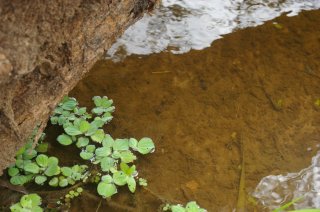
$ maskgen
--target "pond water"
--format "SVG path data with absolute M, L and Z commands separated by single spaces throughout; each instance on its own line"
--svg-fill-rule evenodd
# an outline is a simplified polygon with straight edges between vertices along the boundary
M 92 96 L 107 96 L 113 100 L 116 107 L 113 121 L 104 130 L 114 137 L 125 138 L 132 137 L 141 138 L 147 136 L 153 138 L 157 149 L 154 153 L 140 158 L 137 163 L 139 174 L 148 180 L 148 189 L 138 189 L 134 196 L 125 187 L 113 200 L 117 205 L 109 204 L 97 196 L 94 187 L 90 188 L 91 194 L 73 201 L 71 211 L 104 211 L 157 211 L 165 201 L 184 204 L 193 199 L 209 211 L 268 211 L 302 195 L 307 197 L 295 208 L 316 207 L 319 202 L 318 195 L 320 191 L 319 175 L 320 127 L 320 104 L 315 104 L 320 97 L 320 9 L 320 0 L 210 0 L 164 0 L 160 7 L 128 29 L 107 53 L 105 59 L 98 62 L 69 95 L 77 98 L 82 106 L 91 107 Z M 56 142 L 50 153 L 63 157 L 67 164 L 77 160 L 73 149 L 61 150 Z M 57 129 L 50 126 L 47 130 L 48 140 L 56 141 Z
M 152 15 L 147 16 L 130 28 L 108 53 L 106 60 L 100 61 L 69 95 L 79 98 L 80 103 L 89 106 L 93 95 L 106 95 L 114 100 L 116 108 L 114 120 L 106 130 L 116 137 L 150 137 L 154 139 L 157 148 L 155 153 L 140 159 L 138 165 L 141 174 L 149 180 L 148 190 L 140 190 L 133 196 L 124 191 L 116 200 L 133 207 L 135 211 L 156 211 L 163 200 L 185 203 L 193 199 L 209 211 L 233 211 L 238 207 L 238 211 L 268 211 L 293 199 L 297 187 L 302 183 L 306 194 L 314 189 L 313 185 L 319 175 L 315 174 L 303 181 L 308 170 L 318 166 L 314 162 L 310 168 L 311 159 L 319 151 L 320 125 L 320 108 L 315 103 L 320 96 L 320 10 L 300 12 L 301 10 L 319 8 L 319 1 L 167 1 Z M 265 187 L 257 186 L 264 177 L 272 175 L 278 180 L 268 177 L 261 182 Z M 86 203 L 83 199 L 76 204 L 81 207 L 86 207 Z M 284 12 L 289 12 L 273 20 L 267 22 Z M 316 207 L 311 202 L 307 207 Z M 92 201 L 90 207 L 97 204 Z M 245 188 L 239 192 L 239 187 Z M 102 204 L 101 210 L 107 204 Z M 244 203 L 239 203 L 240 198 Z

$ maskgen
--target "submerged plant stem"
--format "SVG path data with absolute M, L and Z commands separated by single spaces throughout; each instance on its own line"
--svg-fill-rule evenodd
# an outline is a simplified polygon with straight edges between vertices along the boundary
M 245 148 L 243 140 L 240 137 L 240 142 L 241 160 L 241 170 L 239 186 L 239 190 L 237 204 L 237 212 L 244 212 L 245 210 L 246 199 L 245 184 L 245 159 L 244 150 Z
M 98 212 L 101 206 L 102 201 L 101 199 L 96 210 L 96 212 Z
M 25 194 L 28 194 L 28 191 L 24 188 L 26 187 L 13 185 L 7 181 L 0 179 L 0 186 L 3 187 L 4 187 L 10 190 Z

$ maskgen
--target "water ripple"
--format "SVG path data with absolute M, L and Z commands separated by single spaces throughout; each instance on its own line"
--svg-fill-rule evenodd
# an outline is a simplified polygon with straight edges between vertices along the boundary
M 146 15 L 139 21 L 128 29 L 124 34 L 109 50 L 106 57 L 114 60 L 118 60 L 122 59 L 126 56 L 132 54 L 145 55 L 167 51 L 177 54 L 185 53 L 193 49 L 200 50 L 210 46 L 213 41 L 219 39 L 224 35 L 232 32 L 238 29 L 260 25 L 267 21 L 279 16 L 283 13 L 288 13 L 287 16 L 292 16 L 297 15 L 300 11 L 316 9 L 320 8 L 320 0 L 221 0 L 163 0 L 161 6 L 154 11 L 152 15 Z

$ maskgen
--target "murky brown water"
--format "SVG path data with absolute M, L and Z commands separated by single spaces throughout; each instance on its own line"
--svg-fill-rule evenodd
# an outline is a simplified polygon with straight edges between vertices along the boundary
M 310 164 L 311 157 L 315 155 L 319 148 L 320 128 L 319 110 L 314 103 L 320 96 L 320 11 L 308 11 L 294 17 L 281 17 L 275 20 L 281 25 L 275 25 L 270 21 L 261 26 L 237 31 L 213 43 L 210 47 L 200 51 L 193 50 L 185 54 L 177 55 L 166 52 L 144 56 L 129 56 L 123 62 L 115 63 L 110 60 L 100 61 L 69 95 L 78 98 L 81 104 L 90 105 L 92 95 L 106 95 L 114 100 L 116 108 L 114 120 L 108 128 L 108 132 L 116 137 L 138 137 L 148 136 L 154 139 L 157 148 L 155 153 L 139 160 L 138 166 L 141 174 L 149 180 L 148 191 L 140 190 L 134 196 L 125 192 L 117 197 L 115 201 L 121 201 L 138 211 L 156 211 L 162 199 L 184 203 L 194 199 L 203 207 L 211 211 L 231 211 L 236 207 L 240 177 L 241 147 L 244 151 L 246 191 L 249 195 L 264 176 L 298 171 Z M 100 200 L 89 202 L 79 199 L 74 210 L 85 207 L 94 209 Z M 261 211 L 251 201 L 247 199 L 246 204 L 247 211 Z

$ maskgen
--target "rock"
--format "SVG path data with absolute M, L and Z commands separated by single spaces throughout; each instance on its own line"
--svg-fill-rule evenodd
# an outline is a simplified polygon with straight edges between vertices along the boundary
M 39 126 L 38 135 L 43 131 L 50 113 L 63 96 L 68 93 L 92 66 L 112 44 L 118 36 L 122 34 L 126 28 L 132 24 L 143 15 L 144 11 L 150 10 L 155 5 L 155 0 L 128 0 L 124 1 L 104 0 L 87 1 L 83 0 L 45 1 L 26 1 L 16 0 L 10 1 L 0 0 L 0 90 L 0 140 L 1 144 L 0 153 L 0 172 L 13 162 L 15 153 L 25 142 L 37 125 Z

